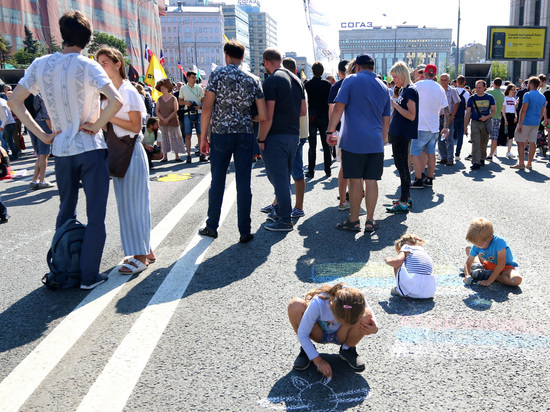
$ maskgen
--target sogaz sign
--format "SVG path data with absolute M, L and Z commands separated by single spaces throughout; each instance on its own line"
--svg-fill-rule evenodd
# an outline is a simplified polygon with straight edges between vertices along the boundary
M 355 21 L 351 21 L 349 22 L 341 22 L 341 28 L 344 29 L 371 29 L 374 27 L 373 26 L 372 22 Z

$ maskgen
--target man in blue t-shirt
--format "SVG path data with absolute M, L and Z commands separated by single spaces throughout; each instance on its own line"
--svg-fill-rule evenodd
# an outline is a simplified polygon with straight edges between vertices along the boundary
M 464 132 L 468 136 L 468 126 L 471 117 L 472 163 L 471 170 L 479 169 L 482 166 L 487 155 L 487 144 L 492 128 L 491 118 L 496 112 L 496 107 L 495 100 L 493 96 L 485 92 L 486 84 L 485 80 L 477 80 L 475 86 L 476 93 L 468 100 L 466 114 L 464 120 Z
M 518 147 L 518 163 L 510 168 L 519 169 L 524 169 L 525 145 L 529 141 L 529 150 L 527 168 L 531 168 L 536 149 L 536 144 L 539 126 L 543 117 L 546 123 L 546 99 L 543 94 L 538 91 L 540 80 L 538 77 L 531 77 L 528 82 L 528 92 L 524 94 L 522 107 L 519 116 L 515 137 Z
M 367 214 L 365 232 L 372 232 L 378 227 L 373 217 L 378 195 L 378 187 L 377 180 L 381 180 L 384 158 L 384 144 L 387 140 L 391 113 L 390 98 L 387 87 L 373 72 L 374 68 L 374 60 L 369 54 L 361 54 L 356 59 L 357 73 L 346 77 L 335 100 L 335 106 L 329 121 L 328 132 L 332 146 L 337 142 L 332 136 L 343 113 L 345 114 L 340 144 L 342 158 L 343 178 L 349 180 L 350 216 L 348 220 L 337 225 L 337 229 L 357 232 L 361 230 L 359 220 L 359 212 L 363 195 L 363 181 L 365 181 L 365 194 Z

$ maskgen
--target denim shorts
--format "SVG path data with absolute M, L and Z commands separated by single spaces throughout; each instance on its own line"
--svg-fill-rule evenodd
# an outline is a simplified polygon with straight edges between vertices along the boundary
M 35 151 L 37 155 L 51 155 L 51 145 L 43 142 L 39 139 L 31 132 L 28 132 L 31 138 L 31 142 Z M 51 131 L 47 125 L 46 121 L 42 120 L 38 120 L 37 123 L 44 131 L 46 133 L 51 133 Z
M 191 115 L 185 114 L 184 117 L 184 134 L 187 135 L 191 135 L 192 133 L 193 128 L 195 128 L 197 136 L 201 134 L 201 114 Z
M 299 143 L 295 158 L 294 159 L 292 167 L 292 176 L 294 181 L 301 180 L 305 178 L 304 174 L 303 165 L 303 147 L 308 138 L 300 139 L 300 143 Z
M 435 150 L 438 137 L 440 133 L 434 133 L 427 131 L 418 131 L 418 139 L 411 139 L 411 147 L 410 152 L 411 156 L 420 156 L 425 147 L 427 154 L 435 154 Z
M 337 334 L 337 332 L 329 332 L 323 331 L 322 340 L 318 343 L 324 344 L 331 343 L 339 345 L 343 344 L 342 343 L 338 341 Z

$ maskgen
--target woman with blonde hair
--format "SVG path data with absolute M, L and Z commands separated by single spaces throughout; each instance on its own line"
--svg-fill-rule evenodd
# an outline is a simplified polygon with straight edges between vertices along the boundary
M 411 180 L 409 168 L 409 148 L 411 139 L 416 139 L 418 136 L 418 107 L 419 97 L 418 92 L 412 83 L 408 67 L 402 62 L 398 62 L 389 70 L 396 88 L 400 87 L 400 95 L 396 102 L 391 98 L 391 105 L 394 110 L 390 123 L 389 134 L 391 140 L 394 162 L 399 174 L 401 182 L 401 193 L 399 201 L 394 202 L 393 206 L 386 208 L 388 213 L 408 213 L 412 203 L 410 199 L 410 190 Z
M 113 177 L 113 181 L 115 192 L 120 223 L 121 240 L 125 255 L 129 257 L 118 271 L 124 274 L 136 274 L 146 269 L 149 262 L 155 262 L 155 257 L 150 245 L 151 224 L 149 186 L 149 173 L 147 156 L 141 143 L 143 136 L 141 132 L 142 120 L 146 115 L 146 109 L 142 98 L 136 90 L 126 78 L 124 59 L 120 51 L 112 48 L 101 48 L 96 54 L 96 60 L 103 68 L 123 98 L 124 105 L 110 122 L 117 137 L 127 136 L 136 137 L 131 160 L 124 178 Z

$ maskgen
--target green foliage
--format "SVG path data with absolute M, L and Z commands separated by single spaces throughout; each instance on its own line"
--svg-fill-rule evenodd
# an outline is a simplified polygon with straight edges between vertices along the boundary
M 498 77 L 505 80 L 508 76 L 507 69 L 507 63 L 503 62 L 494 61 L 491 66 L 491 78 L 492 80 Z
M 47 48 L 46 46 L 47 52 L 48 54 L 52 54 L 56 52 L 60 52 L 63 50 L 62 49 L 57 43 L 54 37 L 49 32 L 49 38 L 47 42 Z
M 125 42 L 113 36 L 102 32 L 94 31 L 93 36 L 93 40 L 88 49 L 90 54 L 94 54 L 103 46 L 109 46 L 117 49 L 124 55 L 122 56 L 127 56 L 127 46 Z
M 31 55 L 35 55 L 39 52 L 40 46 L 39 42 L 38 41 L 34 39 L 33 35 L 29 28 L 25 25 L 24 27 L 25 33 L 25 38 L 23 42 L 25 46 L 24 49 L 27 53 Z
M 4 63 L 6 63 L 10 54 L 12 50 L 12 46 L 9 41 L 0 34 L 0 68 L 3 68 Z

